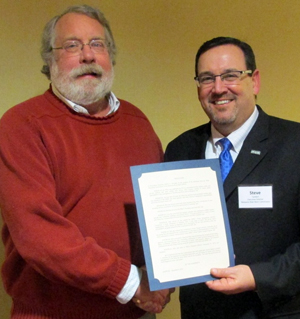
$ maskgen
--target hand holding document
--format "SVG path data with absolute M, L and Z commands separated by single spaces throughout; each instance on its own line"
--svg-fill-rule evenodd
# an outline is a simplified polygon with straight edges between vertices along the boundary
M 131 171 L 145 256 L 150 286 L 150 290 L 156 290 L 191 284 L 211 280 L 210 268 L 222 268 L 234 265 L 234 258 L 231 237 L 218 160 L 198 160 L 145 165 L 131 167 Z

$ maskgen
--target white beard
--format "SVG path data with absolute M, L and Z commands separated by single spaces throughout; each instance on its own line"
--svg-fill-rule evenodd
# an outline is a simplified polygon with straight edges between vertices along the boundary
M 75 103 L 83 106 L 92 104 L 104 98 L 111 90 L 114 78 L 114 71 L 113 66 L 110 72 L 105 73 L 102 67 L 96 64 L 85 64 L 77 68 L 74 68 L 71 72 L 67 73 L 59 70 L 57 64 L 53 63 L 51 67 L 51 80 L 53 84 L 64 97 L 71 101 Z M 92 74 L 92 73 L 97 75 L 97 77 L 87 79 L 77 80 L 77 77 L 84 74 Z

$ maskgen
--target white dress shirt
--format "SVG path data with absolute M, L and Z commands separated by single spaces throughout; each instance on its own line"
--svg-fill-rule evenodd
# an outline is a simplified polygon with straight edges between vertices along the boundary
M 233 146 L 230 150 L 230 153 L 234 163 L 243 145 L 243 143 L 256 121 L 258 117 L 259 113 L 256 105 L 253 112 L 251 115 L 243 125 L 235 131 L 229 134 L 227 137 L 229 139 Z M 222 146 L 218 141 L 224 137 L 222 134 L 217 131 L 213 125 L 211 125 L 211 136 L 207 142 L 206 147 L 205 154 L 205 158 L 208 159 L 215 158 L 219 158 L 219 156 L 222 151 Z
M 78 113 L 89 114 L 87 109 L 86 108 L 71 101 L 64 97 L 53 84 L 51 84 L 52 90 L 55 95 L 67 105 L 72 108 L 72 109 Z M 118 110 L 120 103 L 118 99 L 116 97 L 113 92 L 110 92 L 109 98 L 108 102 L 109 102 L 110 109 L 107 115 L 111 114 Z

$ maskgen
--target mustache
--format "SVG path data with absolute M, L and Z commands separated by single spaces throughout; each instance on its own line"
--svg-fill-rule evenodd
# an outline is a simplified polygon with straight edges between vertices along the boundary
M 69 75 L 75 78 L 79 76 L 81 76 L 85 74 L 93 74 L 100 77 L 103 75 L 104 71 L 102 67 L 100 65 L 94 64 L 86 65 L 86 64 L 76 68 L 72 69 L 72 70 Z

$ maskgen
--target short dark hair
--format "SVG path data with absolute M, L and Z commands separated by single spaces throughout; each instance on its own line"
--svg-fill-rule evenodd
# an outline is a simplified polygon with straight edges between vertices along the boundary
M 247 69 L 254 71 L 256 68 L 255 56 L 253 51 L 250 45 L 238 39 L 230 37 L 217 37 L 207 41 L 201 45 L 196 55 L 195 64 L 195 75 L 198 76 L 198 64 L 200 56 L 207 51 L 215 47 L 223 45 L 230 45 L 228 44 L 234 45 L 240 48 L 243 52 L 245 57 L 245 61 Z

